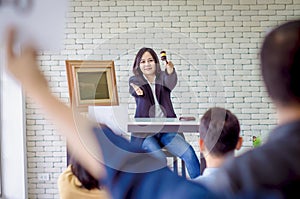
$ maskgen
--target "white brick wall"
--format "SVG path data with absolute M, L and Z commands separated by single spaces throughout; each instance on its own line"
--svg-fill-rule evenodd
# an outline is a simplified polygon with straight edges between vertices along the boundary
M 264 138 L 276 122 L 273 106 L 268 98 L 260 78 L 258 55 L 262 39 L 266 32 L 272 27 L 284 21 L 300 17 L 300 0 L 198 0 L 140 1 L 128 0 L 108 1 L 74 0 L 69 3 L 65 33 L 64 48 L 61 52 L 43 52 L 40 56 L 42 68 L 50 82 L 53 92 L 65 102 L 69 103 L 65 63 L 65 59 L 104 60 L 111 59 L 115 61 L 118 88 L 120 103 L 128 103 L 130 114 L 134 113 L 135 104 L 128 92 L 128 79 L 132 74 L 131 69 L 135 53 L 142 47 L 146 46 L 154 48 L 158 54 L 162 50 L 167 50 L 168 58 L 174 62 L 179 78 L 179 82 L 173 93 L 173 100 L 177 115 L 202 114 L 209 108 L 216 105 L 228 108 L 237 115 L 240 120 L 245 149 L 250 148 L 252 135 L 262 135 Z M 27 123 L 27 138 L 28 192 L 29 198 L 59 198 L 57 187 L 57 176 L 65 169 L 66 161 L 66 152 L 64 138 L 58 135 L 54 127 L 49 121 L 45 120 L 41 111 L 28 98 L 26 111 Z M 194 147 L 198 154 L 197 134 L 186 134 L 186 138 Z M 39 181 L 37 175 L 41 173 L 48 173 L 50 177 L 49 181 Z

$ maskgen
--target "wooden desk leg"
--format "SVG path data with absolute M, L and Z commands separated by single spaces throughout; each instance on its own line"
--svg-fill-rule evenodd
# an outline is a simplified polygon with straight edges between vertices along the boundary
M 173 166 L 174 174 L 175 172 L 178 176 L 178 162 L 177 157 L 173 157 Z
M 186 171 L 185 168 L 186 170 L 185 166 L 185 162 L 182 160 L 181 159 L 182 165 L 182 175 L 185 179 L 186 177 Z

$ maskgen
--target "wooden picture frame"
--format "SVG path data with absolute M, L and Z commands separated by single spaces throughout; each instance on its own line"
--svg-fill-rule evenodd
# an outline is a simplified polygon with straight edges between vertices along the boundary
M 74 60 L 65 60 L 68 82 L 70 101 L 71 105 L 78 110 L 86 112 L 88 111 L 88 106 L 112 106 L 119 105 L 114 64 L 114 61 L 110 60 L 104 61 L 96 61 Z

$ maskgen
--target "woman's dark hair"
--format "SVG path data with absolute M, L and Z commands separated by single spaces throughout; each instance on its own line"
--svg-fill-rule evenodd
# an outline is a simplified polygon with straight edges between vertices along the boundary
M 152 56 L 156 65 L 156 75 L 159 75 L 161 71 L 161 69 L 159 59 L 157 55 L 153 49 L 145 47 L 144 47 L 140 49 L 136 55 L 133 66 L 132 70 L 133 72 L 136 76 L 143 75 L 142 71 L 140 69 L 140 64 L 142 57 L 145 52 L 149 52 Z
M 71 168 L 72 172 L 78 179 L 81 183 L 83 187 L 89 190 L 93 189 L 95 188 L 100 189 L 99 183 L 97 179 L 96 179 L 83 167 L 73 158 L 71 156 L 70 160 Z
M 225 108 L 214 107 L 205 112 L 201 119 L 200 128 L 200 139 L 204 139 L 204 143 L 207 149 L 213 154 L 218 156 L 218 155 L 222 156 L 231 151 L 235 149 L 239 139 L 240 129 L 240 125 L 238 120 L 236 116 L 228 110 L 224 109 Z

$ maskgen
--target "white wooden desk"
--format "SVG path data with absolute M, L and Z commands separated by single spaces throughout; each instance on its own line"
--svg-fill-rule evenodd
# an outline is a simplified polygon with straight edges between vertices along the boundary
M 168 132 L 193 132 L 198 133 L 199 131 L 199 127 L 200 123 L 198 117 L 196 120 L 192 121 L 181 121 L 177 118 L 133 118 L 128 120 L 127 127 L 128 132 L 135 133 L 147 133 Z
M 181 121 L 177 118 L 133 118 L 128 120 L 127 127 L 128 132 L 130 132 L 136 135 L 137 134 L 153 133 L 164 132 L 176 132 L 183 133 L 187 132 L 194 133 L 199 133 L 199 128 L 200 124 L 199 117 L 194 117 L 197 119 L 193 121 Z M 200 166 L 201 174 L 202 174 L 205 167 L 206 167 L 206 163 L 204 158 L 202 154 L 200 152 Z

